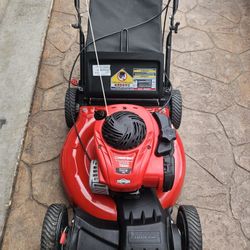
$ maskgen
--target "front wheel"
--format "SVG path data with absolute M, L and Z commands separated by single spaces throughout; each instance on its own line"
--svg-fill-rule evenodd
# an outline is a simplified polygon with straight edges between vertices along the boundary
M 181 240 L 182 250 L 202 250 L 202 233 L 199 215 L 195 207 L 193 206 L 180 206 L 178 211 L 177 218 L 177 226 L 181 234 Z
M 74 123 L 75 123 L 78 115 L 77 106 L 77 89 L 75 88 L 68 88 L 65 97 L 65 120 L 68 128 L 69 128 L 73 127 Z
M 173 125 L 175 129 L 178 129 L 180 127 L 182 118 L 182 99 L 181 92 L 178 90 L 172 90 L 172 95 L 170 103 L 170 118 Z
M 68 225 L 68 214 L 66 206 L 62 204 L 52 204 L 48 209 L 45 216 L 43 223 L 41 238 L 41 250 L 61 250 L 60 239 L 61 235 L 63 231 Z

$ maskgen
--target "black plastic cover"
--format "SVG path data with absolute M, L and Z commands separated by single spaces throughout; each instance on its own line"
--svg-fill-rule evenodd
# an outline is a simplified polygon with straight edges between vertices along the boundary
M 155 118 L 157 122 L 160 129 L 160 134 L 158 140 L 158 146 L 156 151 L 156 155 L 159 156 L 166 156 L 171 153 L 171 152 L 173 148 L 172 142 L 176 139 L 176 133 L 175 129 L 172 128 L 171 125 L 170 119 L 164 114 L 158 113 L 153 113 L 153 115 Z
M 144 1 L 140 0 L 90 0 L 90 11 L 95 39 L 105 36 L 112 33 L 121 31 L 122 32 L 96 42 L 98 51 L 105 52 L 117 52 L 121 51 L 121 39 L 122 41 L 122 49 L 127 52 L 126 48 L 128 47 L 128 52 L 143 52 L 147 51 L 152 52 L 162 52 L 162 38 L 161 15 L 159 17 L 148 23 L 132 29 L 126 29 L 148 20 L 154 16 L 158 15 L 162 9 L 162 0 L 148 0 Z M 88 29 L 87 44 L 92 43 L 92 37 L 90 27 Z M 89 46 L 87 51 L 92 51 L 94 50 L 93 46 Z
M 64 249 L 67 250 L 101 250 L 117 250 L 119 247 L 119 230 L 118 226 L 116 222 L 101 220 L 94 217 L 86 213 L 78 208 L 74 208 L 74 221 L 73 225 L 70 229 L 67 238 L 67 243 Z
M 78 208 L 74 208 L 74 217 L 72 226 L 69 228 L 67 236 L 67 242 L 63 249 L 68 250 L 139 250 L 180 250 L 181 241 L 179 232 L 175 225 L 171 224 L 171 217 L 168 209 L 163 210 L 156 194 L 156 191 L 152 189 L 142 189 L 140 192 L 140 196 L 129 196 L 123 194 L 120 196 L 116 196 L 116 200 L 118 216 L 118 222 L 112 221 L 101 220 L 90 215 Z
M 169 231 L 167 224 L 169 217 L 166 216 L 166 211 L 162 209 L 161 205 L 156 195 L 155 190 L 151 189 L 145 189 L 140 191 L 141 193 L 139 199 L 123 198 L 116 200 L 118 211 L 118 220 L 120 227 L 120 250 L 170 250 L 169 242 L 170 238 Z

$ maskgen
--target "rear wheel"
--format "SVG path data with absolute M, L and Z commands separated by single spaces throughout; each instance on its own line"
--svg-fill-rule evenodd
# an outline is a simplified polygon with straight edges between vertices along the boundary
M 181 235 L 182 250 L 202 250 L 202 233 L 199 215 L 195 207 L 191 206 L 180 206 L 178 211 L 177 218 L 177 226 L 180 231 Z
M 77 110 L 77 89 L 75 88 L 68 88 L 66 93 L 65 100 L 65 120 L 68 127 L 69 128 L 71 128 L 74 124 L 75 120 L 76 121 L 78 113 Z
M 52 204 L 48 209 L 45 216 L 43 223 L 41 238 L 41 250 L 61 250 L 60 239 L 61 235 L 63 231 L 68 225 L 68 214 L 66 206 L 61 204 Z
M 170 103 L 170 118 L 172 123 L 174 127 L 174 128 L 178 129 L 179 128 L 181 124 L 182 114 L 182 99 L 181 92 L 178 90 L 172 90 L 172 97 Z

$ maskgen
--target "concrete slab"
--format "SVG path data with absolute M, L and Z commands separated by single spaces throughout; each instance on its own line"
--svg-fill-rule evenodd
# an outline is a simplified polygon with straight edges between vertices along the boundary
M 0 109 L 0 200 L 0 241 L 9 205 L 16 168 L 20 154 L 22 144 L 30 109 L 39 66 L 42 51 L 53 0 L 35 1 L 37 0 L 10 0 L 1 23 L 0 24 Z M 1 7 L 3 2 L 1 0 Z
M 0 3 L 0 23 L 4 15 L 6 8 L 8 4 L 9 0 L 1 0 Z

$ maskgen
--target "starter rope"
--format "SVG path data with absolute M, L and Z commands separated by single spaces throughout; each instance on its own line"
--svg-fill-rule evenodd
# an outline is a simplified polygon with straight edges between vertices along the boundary
M 86 5 L 88 16 L 90 27 L 92 38 L 93 44 L 96 60 L 99 73 L 100 80 L 101 84 L 102 91 L 105 107 L 107 115 L 107 116 L 109 115 L 108 110 L 106 96 L 104 86 L 103 80 L 102 76 L 101 71 L 99 60 L 98 52 L 97 51 L 96 42 L 93 29 L 91 16 L 89 10 L 89 5 L 88 0 L 86 0 Z

